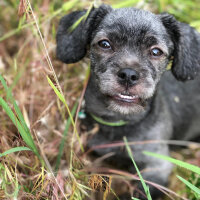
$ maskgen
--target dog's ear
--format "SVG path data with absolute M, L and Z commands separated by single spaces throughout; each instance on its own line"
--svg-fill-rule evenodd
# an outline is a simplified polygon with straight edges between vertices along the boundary
M 77 62 L 83 58 L 86 55 L 87 51 L 87 47 L 90 42 L 92 33 L 99 25 L 102 20 L 112 9 L 111 7 L 103 4 L 98 8 L 92 8 L 88 16 L 86 16 L 87 11 L 79 11 L 73 12 L 63 17 L 60 22 L 58 29 L 56 38 L 57 42 L 57 58 L 66 63 L 73 63 Z M 87 17 L 83 18 L 76 28 L 72 30 L 72 27 L 76 22 L 78 20 L 84 15 Z
M 173 16 L 166 13 L 164 13 L 160 15 L 160 16 L 163 23 L 174 44 L 173 58 L 172 71 L 172 72 L 177 79 L 183 81 L 187 80 L 194 79 L 197 74 L 200 70 L 200 34 L 194 29 L 188 25 L 177 21 L 176 20 Z

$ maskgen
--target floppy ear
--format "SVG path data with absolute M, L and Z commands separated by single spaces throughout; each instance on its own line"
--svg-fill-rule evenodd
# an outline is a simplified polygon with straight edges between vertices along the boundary
M 85 20 L 84 18 L 74 30 L 71 30 L 71 28 L 75 22 L 81 18 L 82 16 L 86 14 L 86 11 L 79 11 L 73 12 L 63 17 L 60 22 L 58 29 L 56 38 L 57 42 L 57 58 L 66 63 L 73 63 L 77 62 L 83 58 L 86 55 L 87 51 L 87 46 L 90 42 L 92 33 L 99 25 L 102 20 L 112 9 L 110 6 L 104 5 L 102 5 L 98 8 L 92 8 L 89 14 Z
M 172 72 L 177 79 L 183 81 L 187 80 L 194 79 L 200 69 L 200 34 L 193 28 L 186 24 L 176 21 L 176 19 L 172 16 L 168 14 L 165 13 L 160 15 L 163 23 L 174 44 L 173 58 L 172 71 Z

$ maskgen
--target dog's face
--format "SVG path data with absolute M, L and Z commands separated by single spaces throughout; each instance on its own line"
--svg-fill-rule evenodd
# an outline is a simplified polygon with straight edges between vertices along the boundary
M 90 45 L 90 53 L 92 76 L 95 76 L 100 92 L 105 95 L 105 99 L 108 109 L 112 111 L 119 112 L 123 114 L 129 114 L 142 111 L 147 100 L 153 96 L 157 84 L 169 61 L 169 59 L 173 49 L 173 43 L 167 33 L 166 29 L 158 16 L 146 11 L 133 9 L 119 9 L 121 10 L 116 10 L 105 17 L 95 32 Z
M 76 62 L 81 59 L 89 52 L 91 63 L 91 76 L 95 82 L 96 94 L 101 94 L 98 96 L 103 96 L 103 101 L 108 110 L 124 114 L 131 114 L 143 111 L 147 101 L 153 96 L 157 85 L 171 58 L 173 57 L 172 72 L 177 79 L 182 80 L 193 79 L 200 67 L 200 59 L 198 55 L 200 48 L 198 45 L 195 46 L 194 42 L 197 36 L 195 30 L 190 27 L 177 22 L 171 15 L 166 14 L 156 15 L 147 11 L 131 8 L 113 9 L 109 6 L 103 5 L 100 7 L 92 10 L 87 19 L 80 24 L 73 32 L 66 32 L 73 24 L 77 20 L 87 12 L 75 12 L 68 15 L 63 18 L 60 23 L 57 35 L 57 55 L 63 62 L 70 63 Z

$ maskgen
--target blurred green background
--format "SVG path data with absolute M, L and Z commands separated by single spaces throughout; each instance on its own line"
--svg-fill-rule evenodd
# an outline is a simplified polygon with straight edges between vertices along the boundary
M 30 2 L 40 30 L 64 94 L 66 101 L 71 109 L 78 98 L 79 99 L 83 89 L 88 63 L 84 62 L 67 66 L 56 59 L 55 52 L 56 44 L 55 40 L 57 27 L 61 17 L 69 12 L 85 8 L 88 9 L 94 1 L 97 4 L 102 3 L 109 4 L 116 8 L 125 7 L 135 7 L 151 11 L 155 13 L 167 12 L 174 15 L 177 20 L 187 23 L 194 27 L 200 32 L 200 0 L 107 0 L 103 1 L 75 0 L 64 1 L 58 0 L 0 0 L 0 72 L 4 77 L 9 85 L 14 97 L 23 113 L 26 122 L 30 127 L 32 135 L 34 132 L 39 139 L 42 150 L 50 162 L 53 169 L 55 165 L 59 147 L 67 117 L 65 107 L 60 104 L 56 96 L 53 92 L 46 79 L 46 74 L 52 75 L 45 57 L 44 47 L 38 34 L 29 4 Z M 62 196 L 56 183 L 48 177 L 48 172 L 41 168 L 41 164 L 35 155 L 24 152 L 20 152 L 17 156 L 10 155 L 0 162 L 0 199 L 4 199 L 14 197 L 18 199 L 50 199 L 54 194 L 55 198 L 62 199 Z M 89 160 L 85 161 L 81 160 L 82 156 L 80 149 L 79 144 L 75 145 L 73 150 L 76 156 L 73 156 L 73 176 L 70 176 L 68 170 L 69 159 L 71 151 L 70 146 L 66 143 L 65 148 L 60 167 L 60 171 L 57 178 L 62 185 L 62 189 L 66 195 L 71 200 L 76 199 L 81 200 L 87 190 L 89 173 L 81 171 L 91 164 Z M 19 135 L 18 131 L 13 125 L 1 107 L 0 110 L 0 153 L 17 146 L 23 146 L 24 142 Z M 199 164 L 200 151 L 194 151 L 186 149 L 184 152 L 172 154 L 179 159 L 188 161 L 196 165 Z M 170 187 L 178 193 L 191 199 L 195 199 L 194 195 L 187 191 L 185 187 L 179 183 L 175 177 L 171 179 Z M 6 100 L 6 94 L 0 83 L 0 96 Z M 200 185 L 199 179 L 189 175 L 192 183 Z M 82 136 L 81 141 L 83 145 L 87 143 L 87 137 Z M 71 141 L 72 133 L 69 131 L 67 141 Z M 52 188 L 56 188 L 52 195 Z

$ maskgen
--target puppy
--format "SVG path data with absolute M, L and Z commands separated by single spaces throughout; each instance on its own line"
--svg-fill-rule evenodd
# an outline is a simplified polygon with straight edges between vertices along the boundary
M 83 16 L 86 15 L 86 11 L 77 11 L 65 16 L 61 19 L 57 34 L 57 57 L 65 63 L 74 63 L 79 61 L 88 53 L 91 63 L 91 75 L 85 96 L 87 117 L 86 122 L 90 125 L 95 123 L 99 123 L 99 132 L 88 142 L 90 147 L 97 145 L 122 141 L 125 135 L 129 141 L 166 140 L 172 139 L 188 140 L 199 135 L 200 131 L 199 123 L 200 119 L 200 80 L 198 75 L 200 67 L 200 34 L 188 25 L 177 21 L 174 17 L 168 14 L 161 14 L 157 15 L 150 12 L 133 8 L 126 8 L 114 9 L 107 5 L 102 5 L 98 8 L 93 8 L 89 13 L 74 30 L 71 29 L 72 25 Z M 165 155 L 169 155 L 169 149 L 167 144 L 149 144 L 132 145 L 131 148 L 134 158 L 140 169 L 152 169 L 142 172 L 144 179 L 163 185 L 165 185 L 172 168 L 171 164 L 165 161 L 143 155 L 141 151 L 148 151 Z M 108 159 L 121 167 L 133 172 L 133 166 L 126 151 L 119 148 L 106 148 L 95 150 L 96 155 L 101 156 L 109 152 L 114 152 L 114 156 Z M 156 196 L 157 192 L 151 187 L 152 196 Z M 165 70 L 171 62 L 171 71 Z

